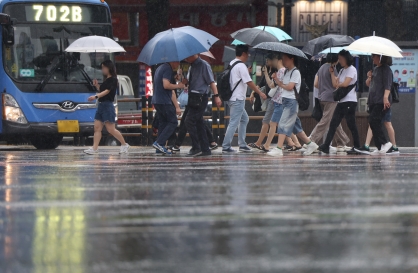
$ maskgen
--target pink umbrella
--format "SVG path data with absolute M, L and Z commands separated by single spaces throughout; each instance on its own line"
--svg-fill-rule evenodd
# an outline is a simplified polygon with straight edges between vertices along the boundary
M 213 54 L 209 51 L 205 52 L 200 53 L 200 55 L 203 55 L 213 59 L 216 60 L 216 59 Z

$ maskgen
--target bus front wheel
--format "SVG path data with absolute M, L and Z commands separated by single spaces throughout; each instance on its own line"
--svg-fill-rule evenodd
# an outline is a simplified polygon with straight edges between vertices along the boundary
M 34 136 L 30 136 L 32 137 L 30 139 L 33 146 L 38 149 L 53 149 L 57 148 L 60 144 L 63 138 L 63 135 L 38 135 Z

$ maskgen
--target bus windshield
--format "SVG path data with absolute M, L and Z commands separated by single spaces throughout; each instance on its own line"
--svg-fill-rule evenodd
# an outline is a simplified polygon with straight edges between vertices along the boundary
M 111 26 L 105 24 L 99 25 L 87 24 L 89 25 L 65 24 L 29 24 L 15 24 L 15 44 L 11 47 L 4 47 L 4 66 L 7 73 L 16 81 L 23 83 L 38 83 L 42 81 L 48 76 L 48 83 L 89 83 L 89 78 L 96 78 L 101 75 L 99 64 L 103 61 L 110 58 L 109 54 L 101 53 L 66 53 L 65 50 L 72 42 L 81 37 L 92 35 L 97 35 L 111 37 Z

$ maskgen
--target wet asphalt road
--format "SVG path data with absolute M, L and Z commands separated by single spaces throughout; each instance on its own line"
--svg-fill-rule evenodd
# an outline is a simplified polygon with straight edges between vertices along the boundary
M 0 152 L 0 272 L 17 273 L 164 272 L 200 273 L 213 272 L 388 272 L 418 272 L 418 149 L 403 149 L 400 156 L 375 157 L 338 155 L 305 157 L 293 155 L 273 159 L 261 154 L 225 156 L 217 154 L 211 158 L 164 157 L 155 155 L 149 148 L 135 148 L 129 156 L 119 156 L 116 148 L 107 148 L 104 154 L 97 156 L 86 156 L 78 148 L 62 147 L 54 151 L 39 151 L 26 147 L 14 148 L 2 146 Z

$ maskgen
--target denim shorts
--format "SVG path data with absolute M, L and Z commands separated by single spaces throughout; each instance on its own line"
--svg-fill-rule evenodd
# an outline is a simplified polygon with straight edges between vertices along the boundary
M 271 120 L 273 114 L 274 108 L 274 104 L 272 100 L 270 99 L 268 99 L 268 104 L 267 108 L 265 112 L 265 114 L 262 121 L 265 124 L 269 124 L 269 123 Z
M 296 135 L 297 134 L 303 131 L 300 119 L 298 117 L 298 110 L 299 108 L 298 103 L 296 99 L 283 98 L 282 104 L 283 106 L 283 112 L 281 118 L 279 122 L 278 133 L 289 137 L 293 134 L 292 133 Z
M 382 123 L 387 122 L 391 122 L 392 116 L 392 111 L 390 107 L 386 112 L 386 113 L 383 119 L 382 118 Z
M 104 102 L 100 102 L 98 103 L 98 107 L 95 115 L 95 119 L 104 123 L 108 122 L 111 123 L 115 123 L 116 121 L 116 115 L 115 108 L 112 101 L 106 101 Z
M 274 110 L 273 114 L 271 118 L 271 122 L 279 123 L 283 112 L 283 105 L 278 103 L 274 102 Z

